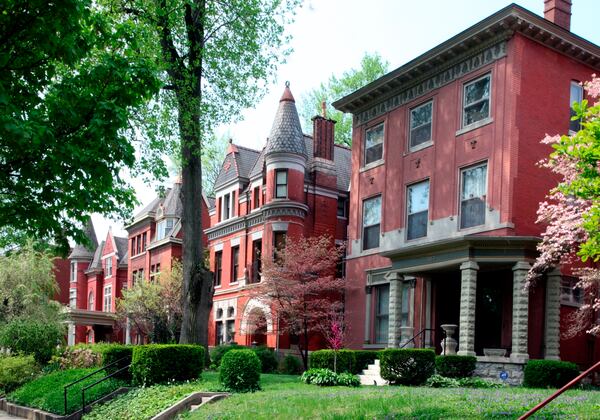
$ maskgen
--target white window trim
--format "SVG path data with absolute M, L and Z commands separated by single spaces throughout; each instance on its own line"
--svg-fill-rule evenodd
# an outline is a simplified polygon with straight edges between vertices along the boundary
M 70 282 L 72 283 L 77 282 L 77 261 L 71 261 L 70 266 Z
M 427 222 L 427 226 L 429 225 L 429 221 L 431 202 L 431 182 L 429 178 L 416 182 L 412 183 L 406 186 L 405 221 L 405 239 L 407 242 L 412 241 L 419 240 L 427 237 L 429 233 L 429 228 L 427 227 L 425 235 L 419 237 L 408 239 L 408 231 L 409 207 L 409 192 L 410 188 L 423 183 L 428 183 L 429 187 L 428 191 Z
M 493 86 L 492 81 L 492 73 L 488 71 L 488 73 L 464 83 L 462 91 L 461 116 L 461 134 L 465 132 L 465 130 L 470 129 L 476 128 L 489 123 L 492 119 L 492 90 Z M 467 86 L 475 83 L 485 78 L 489 78 L 489 95 L 487 99 L 489 103 L 488 110 L 488 116 L 480 120 L 465 126 L 465 107 L 467 106 L 465 103 L 465 93 Z M 473 102 L 469 106 L 473 105 L 478 102 Z M 484 100 L 479 100 L 479 103 Z
M 364 136 L 364 141 L 362 149 L 363 157 L 362 155 L 361 170 L 367 170 L 372 168 L 383 164 L 385 160 L 385 143 L 386 129 L 384 120 L 365 129 Z M 367 139 L 367 133 L 372 130 L 377 128 L 382 125 L 383 131 L 381 144 L 382 148 L 381 158 L 372 162 L 366 163 L 367 149 L 366 145 Z
M 378 250 L 381 245 L 381 236 L 382 230 L 381 228 L 383 216 L 383 199 L 382 194 L 377 194 L 362 200 L 361 228 L 361 250 L 362 252 Z M 375 224 L 365 226 L 365 202 L 379 197 L 380 199 L 379 226 L 379 242 L 378 246 L 366 249 L 364 247 L 365 243 L 364 240 L 365 228 L 377 225 Z
M 112 278 L 113 276 L 113 266 L 112 255 L 114 255 L 115 254 L 111 254 L 108 258 L 105 258 L 105 270 L 106 272 L 104 278 L 107 279 Z M 111 269 L 109 274 L 108 271 L 106 268 L 109 264 L 108 265 L 108 261 L 110 261 L 110 265 Z
M 429 147 L 434 144 L 433 138 L 434 116 L 434 99 L 432 98 L 418 105 L 409 109 L 408 134 L 408 148 L 410 152 L 414 152 Z M 411 146 L 411 136 L 412 130 L 411 126 L 412 120 L 412 112 L 431 103 L 430 139 L 424 142 L 414 146 Z
M 103 312 L 112 312 L 112 284 L 108 284 L 110 285 L 105 285 L 103 289 Z M 109 304 L 108 311 L 107 309 L 107 299 Z
M 459 231 L 467 231 L 476 228 L 478 228 L 485 225 L 487 221 L 487 211 L 489 199 L 489 187 L 488 183 L 489 177 L 489 169 L 488 160 L 472 165 L 463 167 L 459 169 L 459 185 L 458 208 L 457 227 Z M 479 225 L 462 228 L 461 225 L 461 215 L 462 202 L 463 182 L 463 172 L 469 170 L 477 168 L 483 166 L 487 166 L 486 171 L 485 188 L 486 194 L 484 195 L 485 199 L 484 219 L 483 223 Z

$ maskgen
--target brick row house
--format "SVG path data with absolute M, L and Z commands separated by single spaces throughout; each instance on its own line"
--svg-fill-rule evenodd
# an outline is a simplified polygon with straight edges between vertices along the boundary
M 68 319 L 68 329 L 67 342 L 71 345 L 78 343 L 111 342 L 121 342 L 125 339 L 123 332 L 115 322 L 116 300 L 122 296 L 122 288 L 126 286 L 128 261 L 127 238 L 114 236 L 110 228 L 105 239 L 99 243 L 91 220 L 86 227 L 86 234 L 92 247 L 80 245 L 74 247 L 68 257 L 70 267 L 69 274 L 69 298 L 67 311 Z
M 231 342 L 247 345 L 260 344 L 279 349 L 289 349 L 294 347 L 296 339 L 279 333 L 277 315 L 265 304 L 248 296 L 248 289 L 261 280 L 261 256 L 270 255 L 290 237 L 328 235 L 340 243 L 346 239 L 347 211 L 350 169 L 350 149 L 334 145 L 334 121 L 320 116 L 313 118 L 313 137 L 303 134 L 292 93 L 286 84 L 266 146 L 261 150 L 254 150 L 230 143 L 222 167 L 215 184 L 216 206 L 210 210 L 211 226 L 207 231 L 210 255 L 210 268 L 214 272 L 215 292 L 209 327 L 209 345 L 216 345 Z M 321 344 L 316 337 L 309 346 L 312 350 Z M 262 320 L 257 327 L 256 319 Z
M 570 121 L 570 104 L 583 98 L 581 83 L 600 70 L 600 48 L 569 31 L 571 1 L 545 1 L 545 19 L 517 5 L 512 4 L 379 79 L 334 103 L 335 108 L 354 115 L 350 207 L 346 269 L 346 316 L 352 326 L 351 348 L 377 349 L 402 345 L 434 345 L 440 354 L 444 331 L 457 330 L 452 337 L 458 341 L 458 354 L 478 356 L 480 362 L 494 362 L 519 380 L 521 364 L 529 358 L 566 359 L 584 366 L 600 357 L 600 342 L 583 334 L 568 340 L 560 336 L 568 326 L 568 315 L 581 303 L 569 267 L 558 267 L 526 293 L 522 292 L 543 228 L 535 223 L 538 204 L 558 180 L 535 164 L 552 150 L 539 142 L 548 133 L 565 133 L 578 129 L 578 121 Z

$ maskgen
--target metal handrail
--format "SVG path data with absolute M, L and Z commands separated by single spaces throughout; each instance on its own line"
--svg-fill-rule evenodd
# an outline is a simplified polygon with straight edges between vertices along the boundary
M 108 375 L 89 385 L 83 388 L 82 389 L 82 414 L 85 414 L 85 405 L 86 407 L 85 398 L 85 391 L 110 378 L 118 374 L 126 369 L 129 369 L 130 365 L 128 365 L 124 367 L 119 369 L 111 374 Z M 89 403 L 91 404 L 103 397 L 101 397 L 97 399 Z
M 436 330 L 431 328 L 424 328 L 416 334 L 410 339 L 400 346 L 399 348 L 403 348 L 407 346 L 410 342 L 413 342 L 416 346 L 416 338 L 422 335 L 426 332 L 429 331 L 434 333 L 435 335 Z
M 600 361 L 582 373 L 574 379 L 554 393 L 549 397 L 525 413 L 524 415 L 519 418 L 519 420 L 525 420 L 538 411 L 567 390 L 582 380 L 586 376 L 595 370 L 600 368 Z
M 77 380 L 71 383 L 66 385 L 63 387 L 64 399 L 64 414 L 67 415 L 67 396 L 68 388 L 88 378 L 105 369 L 121 362 L 129 358 L 129 356 L 124 357 L 116 361 L 104 366 Z

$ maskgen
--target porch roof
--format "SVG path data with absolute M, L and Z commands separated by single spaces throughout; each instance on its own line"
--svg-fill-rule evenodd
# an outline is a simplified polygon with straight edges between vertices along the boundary
M 66 308 L 67 322 L 72 322 L 78 325 L 99 325 L 114 326 L 116 321 L 115 314 L 110 312 L 94 311 L 90 310 L 80 309 Z

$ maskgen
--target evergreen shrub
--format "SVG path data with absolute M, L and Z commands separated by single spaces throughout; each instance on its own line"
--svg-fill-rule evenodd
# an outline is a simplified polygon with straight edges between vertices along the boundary
M 435 368 L 435 352 L 431 349 L 397 349 L 389 348 L 380 352 L 381 377 L 393 384 L 412 385 L 422 385 L 428 378 L 434 374 Z
M 219 371 L 219 379 L 224 388 L 230 391 L 237 392 L 253 392 L 260 389 L 260 380 L 261 364 L 259 359 L 255 352 L 249 349 L 237 349 L 226 352 L 221 361 L 221 365 Z
M 150 344 L 152 345 L 133 346 L 132 362 L 130 369 L 134 382 L 140 385 L 148 385 L 173 381 L 180 381 L 196 379 L 200 377 L 203 368 L 204 354 L 204 347 L 197 345 L 157 344 Z

